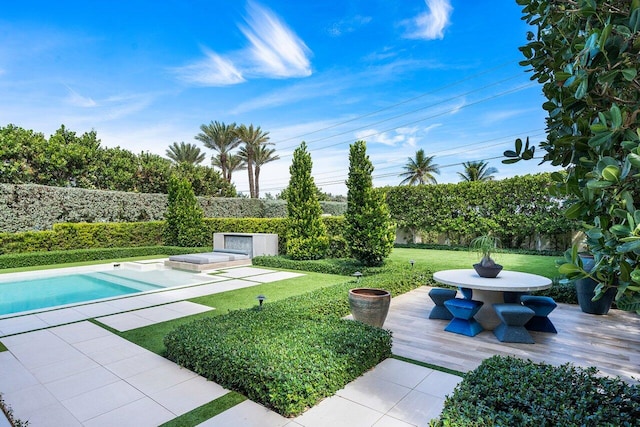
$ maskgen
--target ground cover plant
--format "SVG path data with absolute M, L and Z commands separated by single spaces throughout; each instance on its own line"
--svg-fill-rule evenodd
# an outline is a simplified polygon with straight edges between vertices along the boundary
M 265 305 L 262 310 L 256 308 L 237 311 L 221 316 L 198 320 L 184 325 L 169 333 L 164 339 L 168 358 L 224 386 L 244 394 L 250 399 L 261 403 L 286 416 L 296 415 L 323 398 L 331 395 L 391 354 L 391 332 L 341 318 L 349 313 L 347 294 L 349 289 L 358 286 L 385 288 L 395 296 L 424 284 L 428 271 L 420 269 L 389 268 L 389 270 L 361 280 L 358 284 L 352 279 L 343 283 Z
M 477 427 L 510 426 L 534 427 L 545 426 L 640 426 L 640 387 L 626 383 L 618 378 L 598 377 L 596 368 L 583 369 L 570 365 L 554 366 L 543 363 L 539 364 L 512 357 L 494 356 L 484 361 L 477 369 L 467 373 L 451 395 L 446 398 L 443 411 L 438 419 L 431 422 L 431 427 Z

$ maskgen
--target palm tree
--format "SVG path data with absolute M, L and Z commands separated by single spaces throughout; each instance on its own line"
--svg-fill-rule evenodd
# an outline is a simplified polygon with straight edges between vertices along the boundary
M 224 178 L 229 182 L 231 182 L 232 174 L 233 172 L 246 169 L 246 165 L 244 161 L 240 155 L 236 154 L 231 154 L 227 156 L 227 174 Z M 220 154 L 212 157 L 212 166 L 216 167 L 221 168 Z
M 437 182 L 433 174 L 438 174 L 440 173 L 438 165 L 432 163 L 435 156 L 425 156 L 424 150 L 421 149 L 416 152 L 415 158 L 409 157 L 407 164 L 403 167 L 405 171 L 398 176 L 404 177 L 404 178 L 400 185 L 406 184 L 411 185 L 423 185 L 427 183 L 437 184 Z
M 256 197 L 259 197 L 259 179 L 261 167 L 265 164 L 280 159 L 279 155 L 274 155 L 275 151 L 275 148 L 268 148 L 267 144 L 263 144 L 259 146 L 254 151 L 254 158 L 255 166 L 254 175 L 255 173 L 254 188 Z
M 217 152 L 219 161 L 218 167 L 222 170 L 222 176 L 226 179 L 230 175 L 228 169 L 228 160 L 230 152 L 239 145 L 241 141 L 238 138 L 235 132 L 236 128 L 236 124 L 225 125 L 223 122 L 214 121 L 207 125 L 201 125 L 200 128 L 202 132 L 195 136 L 195 139 L 203 142 L 206 147 Z
M 254 175 L 255 151 L 258 150 L 261 145 L 266 145 L 269 139 L 268 132 L 263 132 L 259 126 L 255 128 L 252 124 L 249 127 L 242 125 L 236 128 L 235 134 L 240 141 L 244 142 L 244 146 L 240 147 L 239 154 L 243 159 L 247 166 L 249 182 L 250 194 L 250 198 L 257 198 L 257 194 L 255 188 Z
M 193 144 L 187 144 L 183 142 L 177 143 L 178 142 L 173 142 L 166 151 L 167 157 L 176 163 L 180 163 L 185 162 L 194 165 L 201 163 L 205 158 L 205 154 L 201 152 L 200 148 Z
M 482 161 L 471 161 L 462 163 L 464 169 L 464 173 L 458 172 L 458 175 L 465 181 L 487 181 L 495 179 L 493 175 L 499 171 L 494 167 L 488 167 L 488 162 Z

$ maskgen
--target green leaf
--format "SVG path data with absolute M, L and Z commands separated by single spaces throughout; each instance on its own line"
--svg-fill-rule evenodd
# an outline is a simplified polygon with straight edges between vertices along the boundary
M 518 158 L 514 158 L 512 159 L 506 159 L 501 161 L 501 163 L 506 164 L 511 164 L 519 162 L 522 159 Z
M 624 243 L 621 245 L 617 246 L 616 251 L 616 252 L 621 253 L 631 252 L 640 249 L 640 238 L 638 238 L 638 239 Z
M 568 275 L 580 273 L 582 271 L 581 268 L 576 265 L 572 263 L 567 263 L 560 265 L 558 268 L 558 272 L 563 275 Z
M 522 150 L 522 140 L 519 138 L 518 137 L 515 141 L 515 152 L 519 154 Z
M 608 126 L 607 128 L 606 124 L 600 123 L 596 123 L 592 125 L 591 124 L 590 128 L 593 133 L 598 133 L 603 132 L 608 130 Z
M 637 168 L 640 168 L 640 155 L 634 153 L 630 153 L 627 157 L 633 166 Z
M 601 189 L 609 187 L 614 183 L 609 181 L 589 180 L 586 185 L 588 189 Z
M 517 157 L 518 155 L 515 151 L 511 150 L 507 150 L 502 154 L 506 157 Z
M 617 129 L 618 128 L 622 125 L 622 119 L 621 112 L 619 108 L 616 104 L 613 104 L 610 109 L 611 119 L 613 128 Z
M 580 216 L 583 209 L 583 207 L 582 203 L 576 203 L 567 209 L 566 209 L 564 213 L 565 216 L 570 219 L 576 219 Z
M 608 230 L 612 233 L 617 236 L 628 236 L 631 232 L 631 231 L 629 227 L 625 225 L 618 224 L 613 226 Z
M 586 78 L 581 80 L 575 93 L 575 98 L 578 99 L 582 99 L 586 95 L 588 87 L 588 82 Z
M 613 134 L 613 132 L 611 131 L 605 131 L 607 132 L 602 132 L 597 134 L 591 138 L 589 139 L 588 143 L 590 147 L 595 148 L 605 143 L 610 141 Z
M 637 70 L 634 68 L 629 68 L 621 71 L 623 76 L 625 80 L 629 81 L 633 81 L 637 75 Z
M 620 177 L 621 172 L 619 168 L 618 167 L 613 165 L 608 165 L 610 166 L 606 166 L 602 172 L 602 176 L 606 181 L 611 182 L 618 182 Z
M 591 239 L 597 240 L 603 237 L 603 234 L 601 229 L 596 227 L 593 228 L 585 232 L 586 235 Z

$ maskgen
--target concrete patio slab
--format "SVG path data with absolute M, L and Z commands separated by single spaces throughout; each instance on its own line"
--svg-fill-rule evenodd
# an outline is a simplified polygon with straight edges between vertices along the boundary
M 462 381 L 462 377 L 460 377 L 443 372 L 434 370 L 414 389 L 416 390 L 437 397 L 444 399 L 448 395 L 452 393 L 457 385 Z
M 118 376 L 123 379 L 127 379 L 131 377 L 155 368 L 162 366 L 175 366 L 174 363 L 154 353 L 149 352 L 145 352 L 125 359 L 119 360 L 105 365 L 103 366 Z
M 68 410 L 59 403 L 55 403 L 55 404 L 42 408 L 32 412 L 28 420 L 30 426 L 47 427 L 58 427 L 62 426 L 69 427 L 82 427 L 82 425 Z
M 98 366 L 92 369 L 86 370 L 45 384 L 45 386 L 54 397 L 61 401 L 69 399 L 92 390 L 100 388 L 120 380 L 121 379 L 103 367 Z
M 444 399 L 438 398 L 432 395 L 413 390 L 407 396 L 388 412 L 389 416 L 419 427 L 428 427 L 431 419 L 439 416 L 443 407 Z
M 386 413 L 405 397 L 412 389 L 376 377 L 372 375 L 366 375 L 349 384 L 335 394 L 344 398 L 380 412 Z
M 375 423 L 372 427 L 415 427 L 415 424 L 410 424 L 392 417 L 385 414 L 379 421 Z
M 214 382 L 206 380 L 204 377 L 196 376 L 181 383 L 150 395 L 152 399 L 165 407 L 175 414 L 181 415 L 191 410 L 196 407 L 203 405 L 230 392 Z
M 142 398 L 113 410 L 86 421 L 83 425 L 89 427 L 102 427 L 125 426 L 148 427 L 155 427 L 172 419 L 176 416 L 161 405 L 149 398 Z
M 182 301 L 161 306 L 146 308 L 130 312 L 123 313 L 102 317 L 95 319 L 102 323 L 119 331 L 125 331 L 142 327 L 161 322 L 172 320 L 183 317 L 208 311 L 213 310 L 214 308 L 186 301 Z
M 143 398 L 144 394 L 131 385 L 124 381 L 118 381 L 60 402 L 80 421 L 83 422 L 114 410 L 135 401 Z
M 182 383 L 197 376 L 194 372 L 186 369 L 180 368 L 175 365 L 166 365 L 157 367 L 127 378 L 127 382 L 145 394 L 150 395 L 167 389 Z
M 334 396 L 323 401 L 295 419 L 297 423 L 305 427 L 371 427 L 386 414 L 382 411 L 378 411 L 339 396 Z
M 433 370 L 428 368 L 398 360 L 399 359 L 388 358 L 379 364 L 370 372 L 366 374 L 384 380 L 412 389 L 422 382 L 425 378 L 433 372 Z

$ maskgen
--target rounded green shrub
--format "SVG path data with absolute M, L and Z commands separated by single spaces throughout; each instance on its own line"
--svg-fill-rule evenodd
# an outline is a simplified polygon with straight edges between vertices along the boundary
M 583 369 L 569 364 L 558 366 L 524 360 L 512 357 L 494 356 L 484 361 L 477 369 L 467 373 L 451 395 L 446 398 L 443 411 L 438 420 L 431 420 L 431 427 L 478 427 L 511 426 L 525 427 L 558 426 L 568 427 L 575 426 L 640 426 L 640 387 L 626 383 L 620 379 L 598 376 L 596 368 Z

